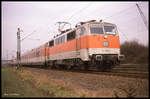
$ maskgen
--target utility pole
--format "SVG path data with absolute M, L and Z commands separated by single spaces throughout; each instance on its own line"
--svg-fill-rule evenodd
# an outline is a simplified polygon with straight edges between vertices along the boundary
M 21 32 L 20 28 L 18 28 L 17 35 L 17 61 L 18 65 L 17 68 L 21 67 L 20 66 L 21 58 L 21 46 L 20 33 Z
M 21 40 L 20 33 L 20 32 L 24 32 L 19 28 L 17 30 L 17 54 L 16 52 L 17 56 L 16 54 L 17 58 L 17 69 L 20 67 L 21 63 L 21 41 L 22 41 L 28 37 L 32 34 L 34 33 L 34 31 L 22 39 Z M 38 40 L 40 40 L 39 38 Z
M 142 18 L 147 29 L 148 29 L 148 24 L 146 18 L 143 13 L 138 4 L 136 2 L 136 5 L 139 11 Z

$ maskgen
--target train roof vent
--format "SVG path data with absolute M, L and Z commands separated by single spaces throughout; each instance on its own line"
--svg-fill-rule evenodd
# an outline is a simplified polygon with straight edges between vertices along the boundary
M 81 25 L 86 24 L 84 23 L 96 22 L 96 20 L 91 20 L 84 22 L 80 22 Z

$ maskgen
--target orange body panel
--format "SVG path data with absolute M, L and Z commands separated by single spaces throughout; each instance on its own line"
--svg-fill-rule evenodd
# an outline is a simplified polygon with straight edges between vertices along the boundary
M 44 51 L 43 52 L 44 56 L 47 56 L 47 52 L 46 47 L 44 47 Z
M 76 49 L 75 42 L 75 40 L 71 40 L 71 41 L 66 42 L 55 46 L 50 48 L 49 49 L 49 55 L 60 53 L 74 51 Z
M 120 48 L 119 36 L 117 36 L 107 35 L 107 38 L 104 39 L 104 36 L 100 36 L 90 35 L 92 36 L 88 36 L 88 48 Z M 109 43 L 109 45 L 105 47 L 105 46 L 102 45 L 104 41 L 110 42 Z
M 91 48 L 120 48 L 119 37 L 120 36 L 107 35 L 107 37 L 108 38 L 104 39 L 104 35 L 86 35 L 88 36 L 84 36 L 70 41 L 54 46 L 49 48 L 48 54 L 51 55 L 61 53 L 73 51 L 82 49 Z M 109 46 L 105 47 L 101 44 L 105 41 L 109 42 Z M 45 51 L 44 55 L 48 55 L 47 54 L 45 49 L 44 53 Z

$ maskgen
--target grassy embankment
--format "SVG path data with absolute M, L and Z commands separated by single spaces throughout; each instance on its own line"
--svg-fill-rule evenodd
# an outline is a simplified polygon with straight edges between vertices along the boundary
M 2 97 L 76 97 L 74 96 L 73 96 L 72 92 L 68 91 L 68 89 L 60 86 L 55 86 L 47 84 L 45 84 L 45 83 L 41 81 L 38 85 L 35 86 L 33 83 L 33 81 L 32 76 L 28 75 L 29 74 L 24 74 L 23 79 L 18 75 L 21 71 L 17 71 L 13 69 L 15 68 L 2 68 Z

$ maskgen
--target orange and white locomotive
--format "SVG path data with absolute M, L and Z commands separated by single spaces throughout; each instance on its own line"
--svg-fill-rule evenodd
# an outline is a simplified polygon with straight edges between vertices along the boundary
M 111 23 L 103 22 L 96 22 L 95 20 L 91 20 L 91 21 L 84 22 L 80 22 L 74 29 L 70 29 L 63 32 L 52 39 L 43 45 L 38 48 L 36 48 L 25 54 L 21 57 L 21 64 L 28 64 L 32 65 L 34 64 L 47 66 L 53 68 L 65 68 L 69 69 L 74 68 L 81 68 L 85 69 L 94 68 L 101 70 L 110 69 L 121 61 L 125 57 L 122 55 L 120 55 L 120 43 L 119 36 L 116 25 Z

